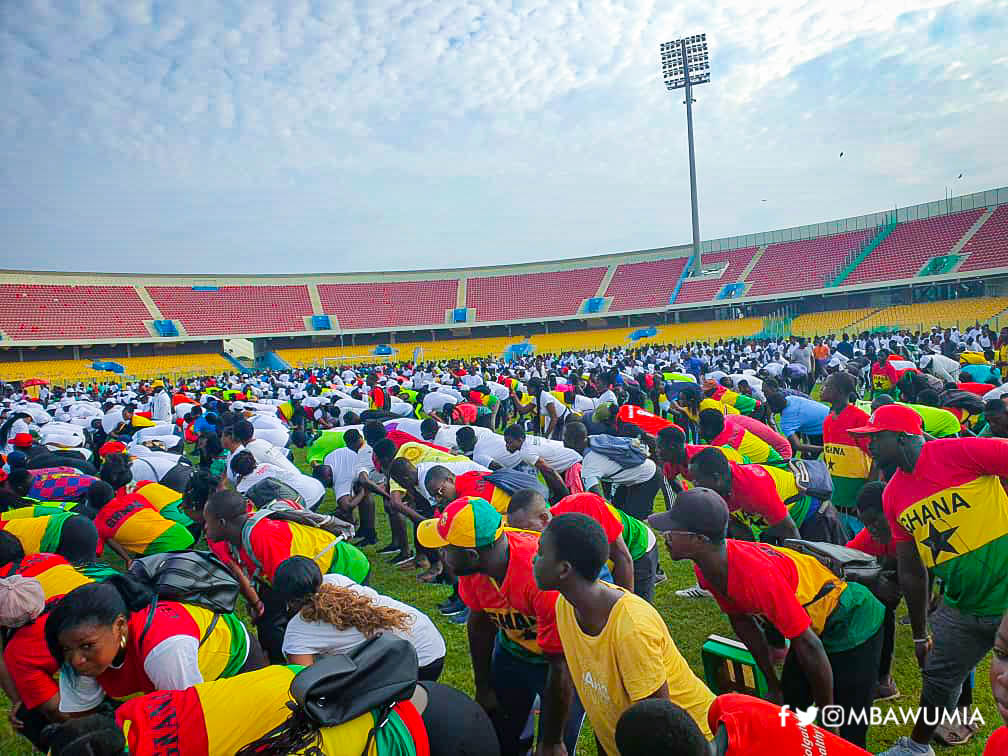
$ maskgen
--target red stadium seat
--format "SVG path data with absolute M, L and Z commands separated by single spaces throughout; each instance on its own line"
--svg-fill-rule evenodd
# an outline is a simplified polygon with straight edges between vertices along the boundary
M 713 252 L 702 255 L 702 261 L 705 268 L 719 263 L 728 262 L 727 268 L 719 278 L 704 280 L 695 280 L 687 279 L 679 291 L 675 304 L 712 301 L 727 284 L 736 283 L 756 252 L 755 246 L 727 251 Z
M 458 279 L 362 283 L 319 284 L 318 289 L 324 312 L 337 317 L 342 329 L 391 328 L 444 324 L 446 311 L 456 307 Z
M 144 337 L 151 336 L 143 321 L 152 317 L 146 306 L 132 286 L 96 286 L 1 284 L 0 289 L 0 328 L 10 337 L 36 340 L 62 338 L 66 339 Z
M 313 309 L 306 285 L 264 285 L 260 286 L 222 286 L 215 290 L 195 290 L 191 287 L 167 286 L 147 286 L 147 290 L 165 318 L 177 320 L 182 323 L 188 335 L 249 334 L 286 333 L 306 330 L 303 317 L 312 315 Z
M 959 271 L 971 271 L 1008 266 L 1008 205 L 1000 205 L 971 239 L 963 247 L 962 254 L 968 254 L 967 258 L 960 267 Z
M 689 259 L 688 256 L 670 259 L 647 262 L 622 264 L 617 267 L 604 295 L 612 298 L 608 312 L 642 309 L 653 309 L 667 306 L 671 295 Z
M 483 277 L 470 277 L 467 281 L 467 307 L 476 308 L 477 320 L 482 321 L 515 320 L 533 317 L 555 317 L 576 314 L 584 299 L 595 296 L 608 267 L 599 267 L 552 272 Z

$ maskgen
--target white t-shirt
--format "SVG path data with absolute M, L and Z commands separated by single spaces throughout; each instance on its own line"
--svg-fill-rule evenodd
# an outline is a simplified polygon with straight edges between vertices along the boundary
M 477 439 L 473 454 L 473 461 L 483 465 L 489 465 L 492 460 L 503 467 L 512 468 L 523 462 L 534 467 L 540 458 L 556 472 L 562 473 L 581 460 L 581 455 L 563 446 L 562 442 L 546 439 L 536 436 L 527 436 L 521 448 L 514 452 L 507 452 L 505 437 L 495 434 Z
M 332 471 L 334 497 L 338 500 L 344 496 L 352 494 L 353 485 L 362 471 L 368 473 L 373 469 L 373 465 L 365 464 L 360 453 L 347 448 L 336 448 L 324 458 L 324 464 L 328 465 Z M 365 444 L 360 451 L 367 449 L 370 456 L 370 447 Z
M 434 444 L 450 449 L 457 448 L 457 442 L 456 438 L 458 430 L 464 427 L 470 427 L 475 433 L 477 440 L 488 435 L 495 435 L 493 430 L 480 426 L 447 425 L 439 428 L 433 440 Z
M 422 421 L 415 418 L 404 418 L 385 421 L 386 428 L 392 428 L 411 435 L 418 439 L 422 438 L 421 434 L 421 430 Z
M 300 471 L 287 457 L 285 452 L 281 448 L 274 445 L 267 440 L 262 438 L 255 437 L 244 448 L 251 452 L 257 463 L 267 463 L 292 473 L 296 473 Z
M 313 509 L 321 501 L 325 494 L 325 488 L 321 481 L 298 472 L 291 472 L 287 470 L 267 463 L 259 465 L 249 474 L 241 478 L 236 485 L 237 492 L 244 493 L 256 484 L 271 477 L 286 484 L 298 492 L 308 508 Z
M 655 464 L 651 459 L 647 459 L 639 466 L 628 468 L 623 468 L 616 462 L 603 455 L 589 449 L 584 453 L 581 476 L 586 490 L 604 480 L 612 483 L 626 485 L 636 485 L 649 481 L 655 474 L 656 469 Z
M 141 445 L 135 444 L 128 447 L 127 451 L 135 458 L 131 463 L 132 478 L 134 482 L 145 480 L 159 482 L 180 462 L 181 455 L 151 450 Z
M 404 612 L 413 619 L 407 631 L 393 630 L 393 634 L 412 643 L 416 651 L 420 668 L 446 657 L 446 644 L 438 629 L 428 617 L 416 608 L 379 593 L 369 587 L 360 585 L 342 575 L 328 574 L 322 577 L 324 583 L 345 588 L 370 598 L 374 604 Z M 309 622 L 303 619 L 299 613 L 292 618 L 286 628 L 282 650 L 288 656 L 295 654 L 328 655 L 345 653 L 369 639 L 357 629 L 352 627 L 342 630 L 327 622 Z
M 423 399 L 422 406 L 424 412 L 429 414 L 432 412 L 441 412 L 446 404 L 456 405 L 460 400 L 450 394 L 439 391 L 435 391 L 425 395 Z

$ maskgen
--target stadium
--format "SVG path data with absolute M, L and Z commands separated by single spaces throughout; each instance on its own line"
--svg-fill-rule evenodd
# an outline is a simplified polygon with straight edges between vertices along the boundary
M 637 342 L 671 343 L 737 337 L 841 334 L 893 328 L 924 330 L 937 326 L 999 325 L 1008 306 L 1008 188 L 1004 187 L 850 218 L 704 241 L 700 276 L 692 272 L 690 245 L 522 265 L 423 271 L 301 276 L 212 276 L 3 271 L 0 277 L 0 378 L 9 382 L 33 378 L 90 383 L 119 374 L 124 379 L 327 364 L 331 361 L 367 361 L 377 356 L 400 360 L 499 355 L 512 348 L 540 353 Z

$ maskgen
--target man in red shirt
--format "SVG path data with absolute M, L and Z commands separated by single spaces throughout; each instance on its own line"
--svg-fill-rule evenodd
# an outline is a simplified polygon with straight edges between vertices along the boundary
M 802 725 L 795 714 L 763 700 L 740 694 L 727 694 L 717 697 L 708 712 L 708 720 L 715 739 L 710 744 L 687 712 L 667 699 L 652 698 L 635 703 L 621 716 L 616 729 L 616 740 L 621 756 L 786 756 L 790 754 L 814 753 L 818 756 L 868 756 L 869 752 L 816 725 Z
M 822 399 L 830 404 L 830 411 L 823 423 L 824 462 L 828 465 L 833 483 L 834 491 L 831 501 L 838 510 L 845 525 L 856 535 L 864 526 L 856 516 L 855 505 L 859 491 L 866 481 L 875 476 L 865 438 L 850 436 L 848 429 L 866 424 L 869 415 L 849 401 L 855 390 L 854 376 L 846 372 L 836 372 L 828 377 L 823 388 Z
M 1008 613 L 1006 613 L 1000 623 L 994 644 L 994 652 L 991 660 L 989 676 L 993 695 L 998 711 L 1003 720 L 1008 724 Z M 997 729 L 988 740 L 984 756 L 1002 756 L 1008 752 L 1008 726 Z
M 427 548 L 444 548 L 445 560 L 459 578 L 458 592 L 470 611 L 467 627 L 474 674 L 475 698 L 491 716 L 500 741 L 502 756 L 519 756 L 529 748 L 520 740 L 537 694 L 541 700 L 537 755 L 554 756 L 574 752 L 585 712 L 574 694 L 556 625 L 555 606 L 558 594 L 554 591 L 540 591 L 535 582 L 532 563 L 538 548 L 538 533 L 505 530 L 501 516 L 484 498 L 462 497 L 451 502 L 439 518 L 423 521 L 416 532 L 419 543 Z
M 729 507 L 716 491 L 696 487 L 680 495 L 673 510 L 650 516 L 648 523 L 663 535 L 672 559 L 691 559 L 700 586 L 710 591 L 767 679 L 770 700 L 803 710 L 812 703 L 820 707 L 839 705 L 849 713 L 866 711 L 872 703 L 883 639 L 884 606 L 863 586 L 841 580 L 814 558 L 785 548 L 727 539 Z M 782 674 L 779 679 L 759 618 L 791 641 Z M 868 723 L 855 723 L 847 716 L 839 734 L 851 742 L 865 746 Z
M 1002 481 L 1008 477 L 1008 441 L 990 438 L 948 438 L 925 442 L 920 416 L 906 405 L 883 405 L 874 411 L 867 425 L 849 430 L 850 434 L 870 436 L 870 454 L 882 469 L 895 469 L 883 494 L 883 503 L 897 557 L 899 582 L 909 610 L 915 651 L 922 673 L 921 707 L 929 709 L 929 716 L 919 718 L 909 737 L 901 737 L 885 754 L 889 756 L 928 754 L 940 712 L 954 711 L 965 679 L 993 647 L 999 623 L 1008 606 L 1008 500 Z M 929 570 L 942 581 L 943 600 L 936 610 L 927 616 Z M 929 621 L 933 636 L 926 630 Z

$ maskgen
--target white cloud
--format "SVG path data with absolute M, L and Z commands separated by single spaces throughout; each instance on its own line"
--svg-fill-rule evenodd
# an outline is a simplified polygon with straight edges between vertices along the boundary
M 80 267 L 81 251 L 98 268 L 177 269 L 183 260 L 224 271 L 237 253 L 263 271 L 421 267 L 530 260 L 680 243 L 690 238 L 682 93 L 666 94 L 660 80 L 657 44 L 680 34 L 706 31 L 711 42 L 713 81 L 695 91 L 702 230 L 704 238 L 804 223 L 941 197 L 947 177 L 967 173 L 956 189 L 969 192 L 1004 183 L 1005 158 L 992 135 L 1008 115 L 1003 89 L 1008 63 L 1000 56 L 1007 2 L 795 2 L 766 7 L 740 1 L 671 7 L 648 0 L 576 2 L 572 0 L 285 2 L 83 2 L 38 4 L 0 16 L 0 88 L 9 95 L 0 123 L 4 164 L 0 187 L 13 199 L 0 213 L 23 266 Z M 155 254 L 129 254 L 141 245 Z

